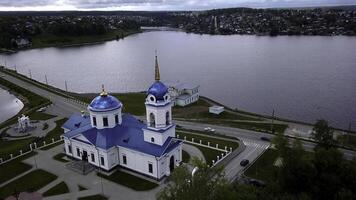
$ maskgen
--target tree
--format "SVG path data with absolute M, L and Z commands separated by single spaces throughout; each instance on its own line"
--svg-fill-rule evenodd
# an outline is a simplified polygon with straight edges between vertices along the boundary
M 210 168 L 203 162 L 197 158 L 193 158 L 192 164 L 198 167 L 199 170 L 193 176 L 186 165 L 183 165 L 175 169 L 170 178 L 170 183 L 161 191 L 157 195 L 157 199 L 160 200 L 210 200 L 221 199 L 222 195 L 226 199 L 235 195 L 233 190 L 228 188 L 232 187 L 226 180 L 223 173 L 221 168 Z
M 275 146 L 275 147 L 277 150 L 280 157 L 283 158 L 288 154 L 288 139 L 285 137 L 284 136 L 282 132 L 278 132 L 278 134 L 274 137 L 272 142 Z
M 334 144 L 333 137 L 333 129 L 329 126 L 327 121 L 322 119 L 320 120 L 319 120 L 315 123 L 312 134 L 313 139 L 317 141 L 319 144 L 316 146 L 317 148 L 322 147 L 328 149 Z

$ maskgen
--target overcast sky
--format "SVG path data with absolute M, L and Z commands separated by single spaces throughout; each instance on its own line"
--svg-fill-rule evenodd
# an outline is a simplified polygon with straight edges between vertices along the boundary
M 313 6 L 345 5 L 356 5 L 356 0 L 0 0 L 0 11 L 17 10 L 92 10 L 200 10 L 217 8 L 236 7 L 256 7 L 260 8 L 269 7 L 290 7 Z

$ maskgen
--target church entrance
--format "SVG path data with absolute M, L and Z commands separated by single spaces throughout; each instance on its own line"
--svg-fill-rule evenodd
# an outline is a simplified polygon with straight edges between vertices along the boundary
M 88 156 L 87 151 L 84 151 L 83 149 L 82 160 L 84 161 L 88 161 Z
M 170 165 L 169 163 L 170 172 L 173 172 L 175 165 L 175 160 L 173 154 L 170 158 Z

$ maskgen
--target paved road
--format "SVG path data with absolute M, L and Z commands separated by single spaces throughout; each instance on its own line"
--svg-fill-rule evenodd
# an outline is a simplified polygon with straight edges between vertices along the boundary
M 215 129 L 216 133 L 219 134 L 235 137 L 241 139 L 242 141 L 249 140 L 247 141 L 252 141 L 257 144 L 259 144 L 262 142 L 260 138 L 263 137 L 269 138 L 271 140 L 273 137 L 273 135 L 266 133 L 258 132 L 247 130 L 229 127 L 215 125 L 199 123 L 196 123 L 184 121 L 176 121 L 176 123 L 184 128 L 194 130 L 202 131 L 206 127 L 210 127 L 214 129 Z M 345 158 L 350 160 L 356 157 L 356 152 L 344 149 L 339 149 L 340 151 L 344 153 Z M 302 141 L 302 145 L 306 150 L 311 151 L 315 148 L 315 143 L 304 141 Z M 290 139 L 291 143 L 294 139 Z

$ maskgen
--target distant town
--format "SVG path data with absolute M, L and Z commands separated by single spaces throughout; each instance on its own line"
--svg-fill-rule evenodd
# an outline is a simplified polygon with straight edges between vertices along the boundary
M 356 36 L 356 9 L 338 8 L 292 9 L 260 9 L 242 8 L 220 9 L 204 11 L 154 12 L 136 12 L 118 11 L 102 12 L 98 11 L 84 12 L 76 11 L 54 12 L 0 12 L 0 27 L 1 33 L 0 44 L 0 48 L 11 49 L 26 48 L 30 47 L 34 48 L 39 47 L 64 45 L 99 41 L 117 39 L 121 38 L 129 34 L 139 32 L 141 26 L 164 26 L 182 29 L 183 31 L 204 34 L 234 34 L 267 35 L 273 36 L 282 35 L 319 35 L 324 36 L 341 35 Z

